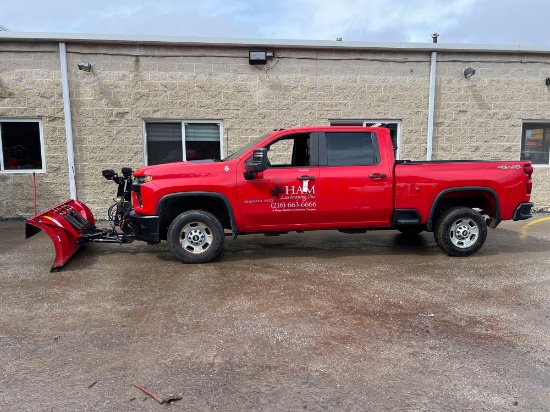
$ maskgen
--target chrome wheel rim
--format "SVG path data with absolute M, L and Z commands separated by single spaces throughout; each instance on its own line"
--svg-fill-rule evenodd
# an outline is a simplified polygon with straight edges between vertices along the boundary
M 458 248 L 464 249 L 470 247 L 476 243 L 479 237 L 479 228 L 476 222 L 469 218 L 465 218 L 461 219 L 456 219 L 450 228 L 450 239 L 454 246 Z
M 179 236 L 181 245 L 183 249 L 192 254 L 201 254 L 207 251 L 212 246 L 213 240 L 213 234 L 211 229 L 203 223 L 199 222 L 191 222 L 182 229 Z

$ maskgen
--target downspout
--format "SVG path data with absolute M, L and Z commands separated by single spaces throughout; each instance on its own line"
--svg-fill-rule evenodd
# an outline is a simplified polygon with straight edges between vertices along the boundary
M 431 161 L 432 159 L 433 129 L 434 117 L 435 95 L 436 76 L 437 56 L 437 52 L 433 51 L 431 54 L 430 87 L 429 85 L 429 103 L 428 126 L 427 147 L 427 151 L 426 160 Z
M 66 139 L 68 166 L 69 173 L 70 195 L 71 199 L 77 199 L 75 175 L 74 154 L 72 127 L 72 123 L 70 105 L 69 90 L 68 77 L 65 42 L 60 42 L 59 45 L 61 72 L 63 99 L 64 115 L 65 121 Z

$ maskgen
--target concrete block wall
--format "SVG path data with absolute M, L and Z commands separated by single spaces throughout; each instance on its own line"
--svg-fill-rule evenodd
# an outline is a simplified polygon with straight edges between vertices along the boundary
M 42 44 L 1 42 L 0 47 L 0 118 L 31 118 L 42 119 L 44 139 L 46 173 L 36 173 L 37 193 L 37 210 L 43 210 L 70 198 L 61 82 L 58 44 Z M 34 203 L 33 177 L 32 173 L 0 173 L 0 217 L 5 218 L 27 216 L 33 215 Z
M 294 49 L 277 49 L 268 69 L 248 65 L 248 48 L 234 46 L 226 47 L 82 43 L 68 43 L 67 49 L 78 197 L 90 206 L 98 218 L 104 218 L 117 188 L 101 176 L 101 169 L 144 166 L 143 120 L 223 120 L 225 155 L 273 128 L 328 124 L 330 120 L 353 120 L 384 119 L 401 120 L 401 158 L 420 160 L 426 159 L 430 61 L 429 52 Z M 519 159 L 522 119 L 550 120 L 547 89 L 543 78 L 546 63 L 516 63 L 526 56 L 438 53 L 438 61 L 433 158 Z M 63 201 L 69 196 L 58 44 L 19 43 L 0 43 L 0 117 L 38 117 L 43 118 L 47 173 L 37 176 L 40 194 L 38 208 L 42 210 Z M 31 175 L 2 174 L 0 181 L 6 189 L 0 196 L 0 217 L 32 214 L 32 187 L 24 188 Z M 550 206 L 550 168 L 536 168 L 534 199 L 538 207 Z M 93 66 L 92 73 L 78 71 L 79 60 L 89 60 Z M 464 79 L 463 70 L 471 65 L 477 71 L 471 82 Z M 41 62 L 42 70 L 27 65 L 29 59 Z M 529 60 L 544 60 L 546 56 L 528 56 Z M 22 195 L 27 188 L 31 196 Z
M 135 47 L 73 44 L 68 47 L 71 97 L 79 195 L 97 213 L 104 214 L 115 187 L 101 178 L 101 168 L 140 167 L 144 163 L 143 120 L 223 120 L 225 155 L 230 153 L 269 130 L 284 127 L 328 124 L 329 119 L 401 119 L 403 123 L 401 156 L 420 159 L 425 157 L 428 104 L 429 54 L 366 52 L 346 52 L 286 49 L 275 50 L 277 57 L 269 62 L 270 69 L 248 65 L 248 48 L 221 48 L 161 46 Z M 79 60 L 88 60 L 94 65 L 91 74 L 76 69 Z
M 522 125 L 524 120 L 550 121 L 550 89 L 545 83 L 545 79 L 550 76 L 550 55 L 502 54 L 472 54 L 438 53 L 433 152 L 433 159 L 449 159 L 520 160 Z M 532 197 L 537 209 L 550 211 L 550 167 L 536 166 L 533 178 L 534 187 Z M 475 68 L 476 72 L 471 78 L 465 79 L 464 70 L 469 67 Z

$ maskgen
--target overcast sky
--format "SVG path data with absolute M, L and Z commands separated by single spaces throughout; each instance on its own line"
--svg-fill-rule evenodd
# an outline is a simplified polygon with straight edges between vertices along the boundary
M 51 32 L 224 37 L 238 37 L 280 39 L 331 40 L 341 37 L 346 41 L 431 42 L 431 33 L 440 32 L 439 43 L 550 45 L 549 15 L 550 0 L 281 0 L 102 0 L 86 1 L 64 0 L 27 0 L 5 1 L 0 9 L 0 24 L 14 32 Z

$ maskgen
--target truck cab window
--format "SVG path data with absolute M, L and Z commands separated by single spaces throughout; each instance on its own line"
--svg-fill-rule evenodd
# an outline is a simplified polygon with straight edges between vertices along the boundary
M 356 132 L 327 132 L 325 135 L 326 140 L 327 158 L 327 166 L 353 166 L 374 165 L 378 163 L 378 152 L 373 141 L 373 133 L 369 132 L 364 133 Z
M 310 134 L 301 134 L 296 135 L 286 136 L 282 139 L 278 140 L 267 146 L 268 152 L 268 158 L 270 167 L 291 167 L 310 166 Z

